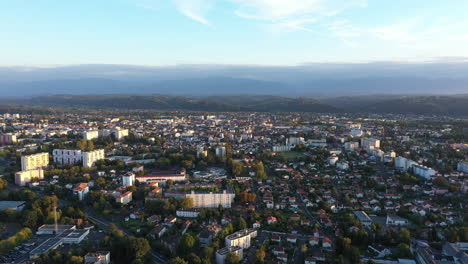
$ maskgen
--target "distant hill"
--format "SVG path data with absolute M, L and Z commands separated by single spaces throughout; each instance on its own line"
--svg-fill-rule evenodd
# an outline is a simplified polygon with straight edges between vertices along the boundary
M 162 94 L 195 97 L 200 97 L 214 95 L 229 95 L 233 94 L 256 95 L 266 95 L 287 97 L 308 96 L 350 96 L 374 94 L 381 94 L 398 95 L 405 94 L 434 95 L 466 93 L 468 89 L 468 79 L 449 79 L 445 78 L 433 79 L 410 77 L 387 78 L 383 77 L 365 77 L 349 79 L 309 79 L 277 81 L 269 81 L 257 79 L 224 77 L 205 77 L 203 78 L 196 78 L 165 80 L 119 80 L 100 78 L 41 80 L 25 82 L 18 81 L 0 82 L 0 93 L 4 96 L 32 96 L 62 94 L 87 95 L 94 94 Z
M 39 96 L 28 99 L 20 98 L 4 100 L 0 98 L 0 106 L 23 105 L 62 107 L 78 107 L 100 109 L 104 108 L 111 109 L 131 109 L 181 111 L 236 112 L 240 111 L 253 112 L 300 112 L 333 113 L 347 112 L 354 113 L 383 113 L 468 116 L 468 95 L 448 96 L 365 96 L 345 97 L 325 98 L 318 100 L 311 98 L 295 98 L 266 95 L 222 95 L 193 98 L 193 97 L 165 95 L 51 95 L 49 96 Z

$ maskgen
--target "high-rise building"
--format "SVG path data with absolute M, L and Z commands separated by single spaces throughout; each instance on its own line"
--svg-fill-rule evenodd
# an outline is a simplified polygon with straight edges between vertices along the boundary
M 133 173 L 126 173 L 128 174 L 122 175 L 122 185 L 124 186 L 128 186 L 126 185 L 130 186 L 134 185 L 135 181 L 135 174 Z
M 39 153 L 30 155 L 22 156 L 21 159 L 21 165 L 22 171 L 34 170 L 35 169 L 44 168 L 48 166 L 49 164 L 49 153 Z
M 29 183 L 35 178 L 39 180 L 43 179 L 44 177 L 44 173 L 42 169 L 33 169 L 35 170 L 20 171 L 15 173 L 15 184 L 19 185 L 20 186 L 24 186 L 28 183 Z
M 90 140 L 95 139 L 99 137 L 99 131 L 97 130 L 89 130 L 91 131 L 87 131 L 83 132 L 83 138 L 86 140 Z
M 1 135 L 0 136 L 0 145 L 8 145 L 13 144 L 17 142 L 17 138 L 15 134 L 9 133 Z
M 461 172 L 468 173 L 468 161 L 460 161 L 457 166 L 457 170 Z
M 76 150 L 58 149 L 54 149 L 53 152 L 53 161 L 58 164 L 62 165 L 69 164 L 76 164 L 82 161 L 82 151 L 80 150 Z
M 380 148 L 380 141 L 379 139 L 369 138 L 361 138 L 361 147 L 365 150 L 369 150 L 376 149 Z
M 194 208 L 217 208 L 221 205 L 225 208 L 230 208 L 233 201 L 235 197 L 235 193 L 228 192 L 225 190 L 221 192 L 197 192 L 193 191 L 189 192 L 171 192 L 169 191 L 165 193 L 165 197 L 173 197 L 177 199 L 186 198 L 192 198 L 194 203 Z
M 226 155 L 226 148 L 222 146 L 221 147 L 217 147 L 215 150 L 216 156 L 221 157 L 225 157 Z
M 100 160 L 105 159 L 105 156 L 104 149 L 98 149 L 100 150 L 96 150 L 88 152 L 83 152 L 82 156 L 83 158 L 83 167 L 92 167 L 94 166 L 96 161 Z

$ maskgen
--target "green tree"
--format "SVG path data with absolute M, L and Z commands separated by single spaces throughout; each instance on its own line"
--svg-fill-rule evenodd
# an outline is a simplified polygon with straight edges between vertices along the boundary
M 170 259 L 168 263 L 169 264 L 190 264 L 184 259 L 179 257 L 175 257 L 175 258 Z
M 225 262 L 227 264 L 238 264 L 240 263 L 240 259 L 239 255 L 233 252 L 229 252 L 226 257 Z

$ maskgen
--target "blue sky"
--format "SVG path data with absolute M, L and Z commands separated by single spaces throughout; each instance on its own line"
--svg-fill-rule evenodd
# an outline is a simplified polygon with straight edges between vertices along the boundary
M 181 64 L 222 64 L 295 65 L 313 62 L 423 61 L 438 59 L 453 60 L 468 56 L 468 1 L 463 0 L 250 0 L 0 0 L 0 66 L 92 64 L 174 65 Z

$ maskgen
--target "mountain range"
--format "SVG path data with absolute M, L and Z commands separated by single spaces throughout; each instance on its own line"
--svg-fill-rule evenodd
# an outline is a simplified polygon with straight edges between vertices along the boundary
M 58 95 L 40 96 L 29 98 L 13 98 L 0 100 L 0 106 L 40 106 L 70 108 L 115 109 L 132 109 L 166 111 L 195 111 L 218 112 L 302 112 L 325 113 L 381 113 L 410 114 L 468 116 L 468 95 L 446 96 L 412 96 L 390 95 L 360 96 L 345 96 L 316 99 L 308 97 L 288 97 L 268 95 L 222 95 L 199 97 L 176 96 L 166 95 L 126 95 L 121 94 L 117 95 Z

